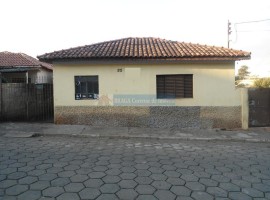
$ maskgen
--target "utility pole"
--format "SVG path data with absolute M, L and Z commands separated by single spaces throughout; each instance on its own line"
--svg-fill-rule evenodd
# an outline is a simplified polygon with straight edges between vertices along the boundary
M 231 23 L 228 19 L 228 24 L 227 37 L 228 37 L 227 40 L 228 44 L 228 48 L 230 48 L 230 35 L 232 32 L 231 27 Z

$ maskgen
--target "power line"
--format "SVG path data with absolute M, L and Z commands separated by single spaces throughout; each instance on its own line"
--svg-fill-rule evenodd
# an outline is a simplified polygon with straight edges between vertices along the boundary
M 260 20 L 247 21 L 235 23 L 232 25 L 234 25 L 235 35 L 235 41 L 231 41 L 234 43 L 236 43 L 238 39 L 238 32 L 266 32 L 270 31 L 270 30 L 256 30 L 242 31 L 238 31 L 237 29 L 237 25 L 241 24 L 256 23 L 268 21 L 270 21 L 270 19 L 264 19 Z M 228 45 L 231 40 L 229 40 L 229 35 L 231 34 L 228 34 Z M 229 21 L 228 24 L 230 24 Z
M 270 21 L 270 19 L 265 19 L 261 20 L 249 21 L 234 23 L 235 24 L 239 24 L 252 23 L 262 22 L 266 21 Z
M 270 30 L 248 30 L 244 31 L 236 31 L 239 32 L 266 32 L 270 31 Z

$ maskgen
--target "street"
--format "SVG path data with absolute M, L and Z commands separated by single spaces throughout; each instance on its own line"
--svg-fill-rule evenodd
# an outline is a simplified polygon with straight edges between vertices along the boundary
M 127 199 L 150 200 L 154 199 L 167 200 L 197 199 L 201 200 L 222 199 L 235 199 L 239 200 L 260 199 L 270 199 L 270 143 L 228 142 L 230 141 L 219 142 L 172 140 L 138 139 L 108 139 L 84 137 L 55 137 L 51 136 L 26 138 L 9 138 L 1 136 L 0 141 L 0 199 L 55 199 L 59 200 L 94 199 Z

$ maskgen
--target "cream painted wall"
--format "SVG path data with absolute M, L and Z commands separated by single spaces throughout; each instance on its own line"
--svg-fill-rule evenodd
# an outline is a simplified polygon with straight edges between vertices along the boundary
M 177 99 L 175 101 L 175 105 L 180 106 L 241 106 L 241 98 L 240 91 L 236 90 L 234 78 L 235 74 L 234 69 L 234 64 L 232 63 L 215 64 L 211 63 L 197 64 L 176 64 L 142 65 L 129 65 L 113 64 L 109 65 L 73 64 L 54 64 L 54 106 L 75 106 L 98 105 L 98 100 L 75 100 L 75 95 L 74 76 L 87 75 L 99 75 L 99 96 L 108 95 L 109 98 L 116 94 L 147 94 L 156 95 L 156 75 L 161 74 L 193 74 L 193 98 Z M 121 68 L 123 72 L 116 72 Z

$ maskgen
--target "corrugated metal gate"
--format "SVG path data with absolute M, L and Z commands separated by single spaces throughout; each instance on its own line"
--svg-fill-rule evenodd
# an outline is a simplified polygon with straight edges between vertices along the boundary
M 263 88 L 261 89 L 250 89 L 248 90 L 249 100 L 249 125 L 250 127 L 261 126 L 270 126 L 270 88 Z
M 0 86 L 0 117 L 1 121 L 52 121 L 54 113 L 53 110 L 53 84 L 42 84 L 20 83 L 2 83 Z

